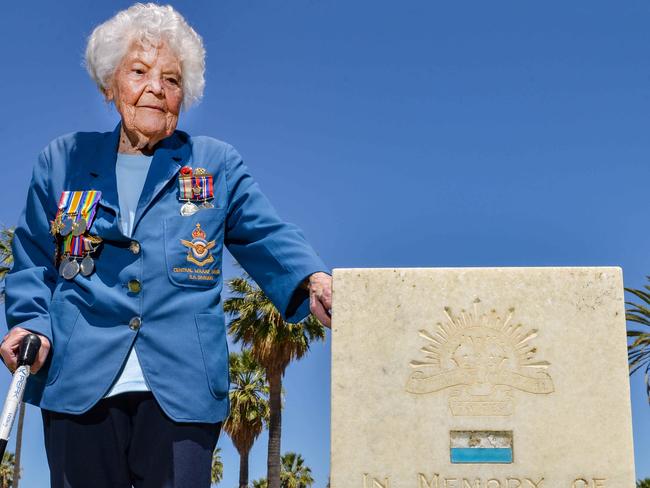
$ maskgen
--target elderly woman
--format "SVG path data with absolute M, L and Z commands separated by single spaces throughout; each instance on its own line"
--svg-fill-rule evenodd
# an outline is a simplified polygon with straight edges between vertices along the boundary
M 41 153 L 35 167 L 25 209 L 14 236 L 14 268 L 6 280 L 6 310 L 9 329 L 0 350 L 9 369 L 15 368 L 18 343 L 30 331 L 40 335 L 43 344 L 25 398 L 42 409 L 46 448 L 53 487 L 209 487 L 212 453 L 228 408 L 228 356 L 221 293 L 223 285 L 221 270 L 224 243 L 271 299 L 287 321 L 300 321 L 311 311 L 327 326 L 331 304 L 331 280 L 326 268 L 295 226 L 281 221 L 231 145 L 208 137 L 192 137 L 176 129 L 179 112 L 201 98 L 204 85 L 204 51 L 201 38 L 172 7 L 136 4 L 97 27 L 89 38 L 86 54 L 87 69 L 107 99 L 113 102 L 122 119 L 112 133 L 80 132 L 57 138 Z

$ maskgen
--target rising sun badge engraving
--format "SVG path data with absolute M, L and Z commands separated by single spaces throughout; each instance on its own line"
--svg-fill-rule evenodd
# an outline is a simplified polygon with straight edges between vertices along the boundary
M 206 234 L 201 228 L 200 223 L 197 223 L 195 228 L 192 233 L 193 241 L 189 241 L 181 239 L 180 242 L 185 246 L 189 248 L 187 256 L 187 261 L 191 262 L 199 266 L 204 266 L 214 261 L 214 258 L 210 252 L 210 251 L 215 245 L 215 241 L 206 241 Z
M 456 416 L 510 416 L 514 411 L 514 390 L 535 394 L 548 394 L 554 391 L 553 382 L 547 370 L 550 364 L 536 359 L 537 349 L 531 342 L 537 337 L 538 331 L 513 322 L 515 309 L 511 307 L 503 319 L 495 309 L 486 314 L 479 311 L 480 299 L 475 299 L 472 313 L 464 310 L 455 315 L 449 307 L 444 308 L 445 321 L 437 323 L 433 330 L 420 329 L 419 334 L 427 343 L 420 349 L 425 357 L 409 362 L 414 370 L 407 381 L 406 390 L 414 394 L 428 394 L 450 389 L 449 404 L 452 414 Z

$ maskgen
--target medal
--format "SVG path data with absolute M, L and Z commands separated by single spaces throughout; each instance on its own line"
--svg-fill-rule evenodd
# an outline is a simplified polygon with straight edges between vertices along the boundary
M 72 232 L 73 228 L 73 221 L 71 217 L 70 216 L 66 216 L 63 221 L 60 233 L 62 236 L 66 236 L 70 234 Z
M 95 268 L 95 264 L 91 254 L 95 252 L 103 240 L 97 236 L 85 236 L 81 238 L 83 241 L 82 245 L 84 252 L 84 256 L 80 264 L 80 271 L 81 275 L 86 277 L 90 276 L 93 272 Z
M 64 269 L 67 264 L 67 261 L 65 255 L 61 260 L 58 270 L 59 272 L 59 274 L 62 278 L 64 275 Z
M 196 213 L 199 209 L 197 205 L 190 201 L 186 201 L 181 207 L 180 211 L 181 215 L 186 216 L 190 216 Z
M 51 235 L 55 236 L 60 233 L 63 227 L 62 218 L 62 214 L 58 211 L 55 218 L 52 222 L 51 220 L 50 233 Z
M 79 272 L 80 266 L 76 259 L 71 257 L 66 263 L 63 269 L 63 277 L 67 280 L 72 280 Z
M 64 251 L 66 260 L 60 270 L 61 275 L 67 280 L 73 279 L 79 272 L 81 267 L 78 260 L 83 256 L 88 255 L 90 250 L 94 249 L 88 240 L 83 236 L 68 235 L 68 236 L 64 238 Z M 84 266 L 90 273 L 95 266 L 89 266 L 89 262 Z
M 86 277 L 90 276 L 94 270 L 94 261 L 90 254 L 86 254 L 86 255 L 82 260 L 80 266 L 80 274 Z
M 93 190 L 85 191 L 63 191 L 59 200 L 57 217 L 52 223 L 51 230 L 52 234 L 56 232 L 65 237 L 72 233 L 75 237 L 83 235 L 89 226 L 95 216 L 97 205 L 101 197 L 101 192 Z
M 92 223 L 96 213 L 98 203 L 101 197 L 101 192 L 93 190 L 84 190 L 82 191 L 63 191 L 59 200 L 57 216 L 51 224 L 51 234 L 62 236 L 62 250 L 59 251 L 57 240 L 57 256 L 63 253 L 58 269 L 59 275 L 67 280 L 73 280 L 80 272 L 84 276 L 89 276 L 94 271 L 94 260 L 90 255 L 102 241 L 99 237 L 85 235 Z
M 197 168 L 194 170 L 188 166 L 184 166 L 180 171 L 179 182 L 179 200 L 186 202 L 181 206 L 180 213 L 184 216 L 190 216 L 197 212 L 200 208 L 212 208 L 215 206 L 207 200 L 214 198 L 214 191 L 213 176 L 209 174 L 205 168 Z
M 79 236 L 83 234 L 86 230 L 87 224 L 86 220 L 82 217 L 72 223 L 72 235 L 75 236 Z
M 89 235 L 84 237 L 84 247 L 87 251 L 94 252 L 97 248 L 103 241 L 101 237 L 93 235 Z

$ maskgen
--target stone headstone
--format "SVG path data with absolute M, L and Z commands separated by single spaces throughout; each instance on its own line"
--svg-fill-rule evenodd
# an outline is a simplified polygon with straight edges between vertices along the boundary
M 465 269 L 338 269 L 334 271 L 332 374 L 331 488 L 633 488 L 635 484 L 623 284 L 620 268 L 473 268 Z

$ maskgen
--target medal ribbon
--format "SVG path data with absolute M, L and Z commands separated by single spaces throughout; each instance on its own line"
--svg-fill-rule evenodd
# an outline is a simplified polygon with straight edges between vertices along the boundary
M 58 209 L 56 217 L 58 220 L 63 214 L 67 213 L 65 209 L 68 207 L 70 201 L 72 192 L 70 191 L 63 191 L 61 194 L 58 205 Z
M 213 176 L 209 175 L 203 176 L 183 176 L 179 177 L 179 200 L 196 201 L 205 201 L 214 197 Z M 193 189 L 194 187 L 198 187 L 202 190 L 199 194 L 194 194 Z
M 190 176 L 180 176 L 179 179 L 179 194 L 180 192 L 179 200 L 190 200 L 193 198 L 192 191 L 192 186 L 193 178 Z
M 96 213 L 97 205 L 101 197 L 101 191 L 89 190 L 87 191 L 63 191 L 58 203 L 57 219 L 64 214 L 76 221 L 86 218 L 86 228 L 90 227 Z M 63 251 L 65 255 L 76 257 L 82 257 L 88 250 L 90 243 L 86 243 L 83 235 L 75 236 L 71 233 L 63 238 Z
M 213 198 L 213 177 L 209 175 L 200 177 L 201 181 L 201 190 L 202 188 L 201 196 L 201 200 L 205 200 Z
M 81 236 L 73 236 L 71 233 L 64 238 L 63 248 L 65 256 L 66 255 L 74 257 L 82 257 L 85 253 L 85 239 Z
M 88 191 L 63 191 L 58 204 L 58 208 L 57 217 L 63 213 L 71 217 L 75 221 L 85 218 L 89 228 L 91 225 L 97 209 L 97 204 L 101 197 L 101 191 L 90 190 Z
M 90 227 L 94 218 L 97 208 L 97 204 L 101 197 L 101 192 L 94 190 L 90 190 L 88 191 L 84 191 L 83 200 L 82 198 L 83 203 L 81 213 L 86 218 L 87 226 Z

